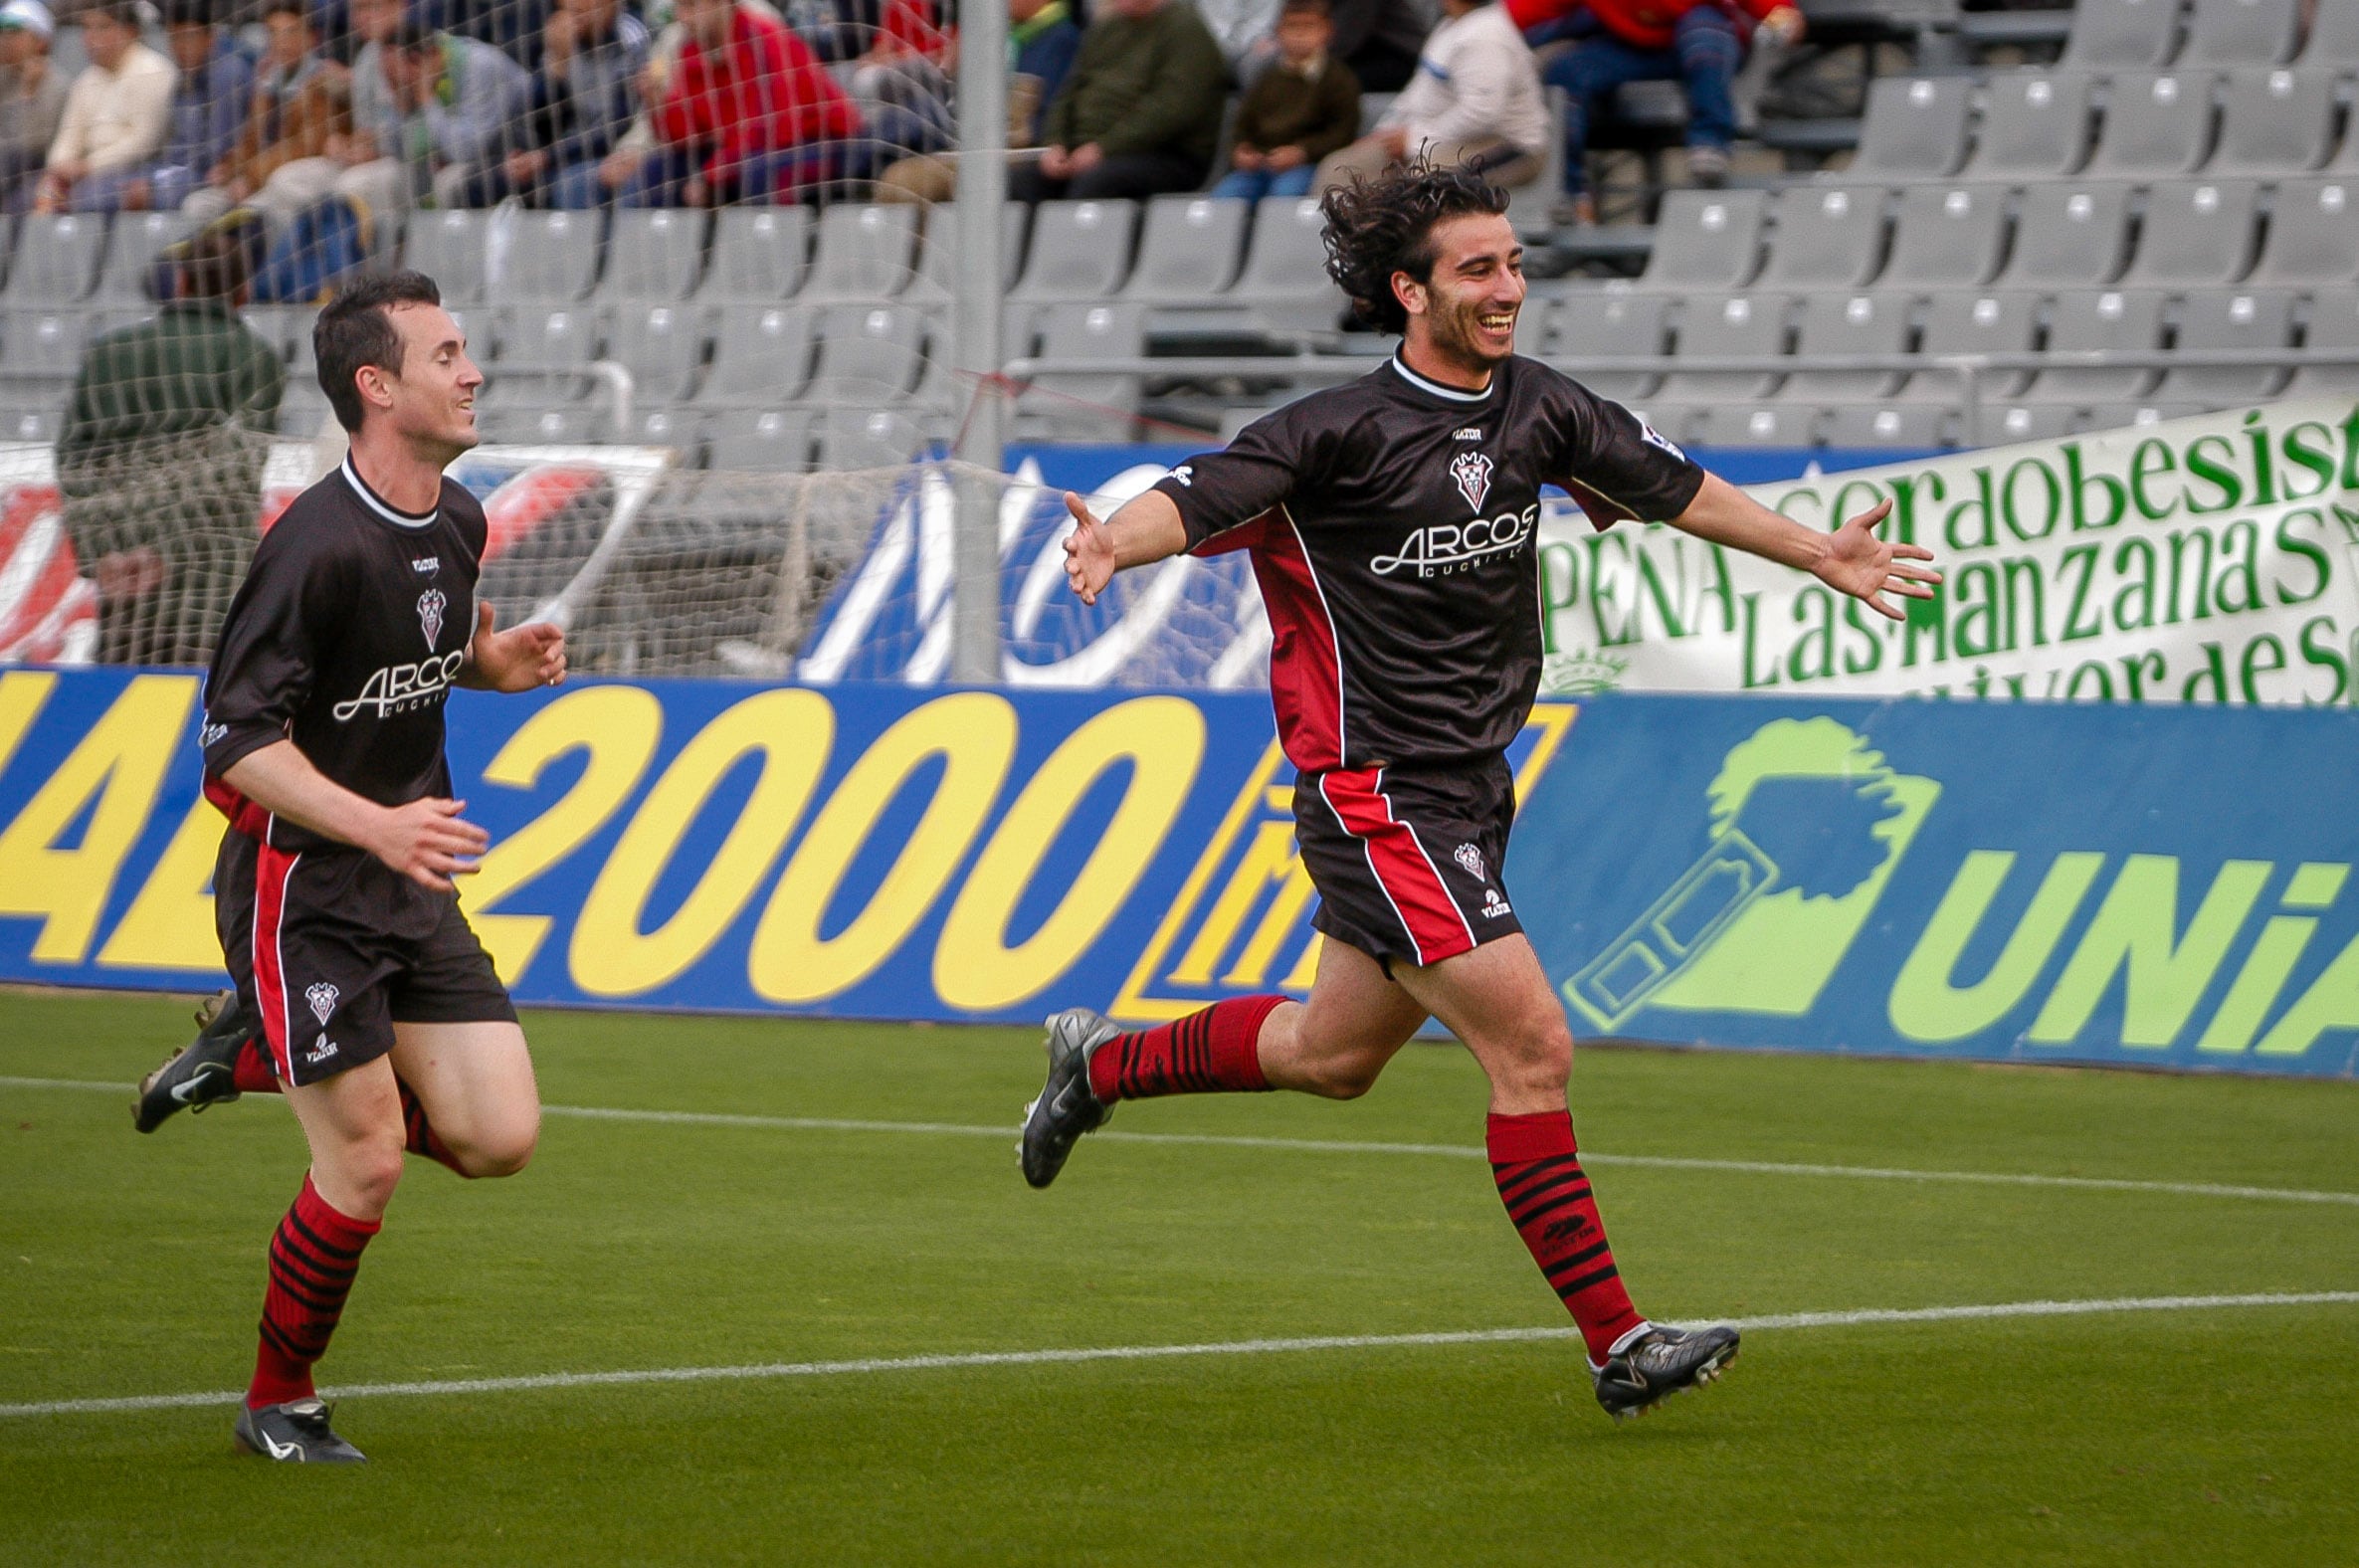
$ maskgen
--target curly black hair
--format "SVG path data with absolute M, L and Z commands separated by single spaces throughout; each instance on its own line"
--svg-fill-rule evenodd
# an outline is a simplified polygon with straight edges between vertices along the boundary
M 1437 257 L 1431 234 L 1442 221 L 1463 216 L 1504 214 L 1509 194 L 1467 165 L 1435 165 L 1421 156 L 1328 190 L 1322 201 L 1327 273 L 1352 300 L 1361 320 L 1383 333 L 1405 332 L 1408 314 L 1390 286 L 1394 273 L 1405 273 L 1421 283 L 1428 282 Z

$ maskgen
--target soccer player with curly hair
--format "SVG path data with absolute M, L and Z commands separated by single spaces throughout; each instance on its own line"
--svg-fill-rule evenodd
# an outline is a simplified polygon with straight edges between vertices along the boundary
M 1408 163 L 1325 196 L 1327 269 L 1369 323 L 1402 339 L 1397 353 L 1364 378 L 1292 402 L 1249 427 L 1224 451 L 1196 457 L 1103 520 L 1069 493 L 1068 579 L 1086 603 L 1118 572 L 1189 551 L 1249 550 L 1273 626 L 1272 689 L 1279 740 L 1298 773 L 1293 793 L 1300 857 L 1321 897 L 1314 923 L 1326 938 L 1307 1002 L 1272 995 L 1228 1000 L 1169 1025 L 1128 1034 L 1083 1008 L 1049 1021 L 1047 1084 L 1026 1115 L 1021 1166 L 1035 1188 L 1054 1182 L 1078 1138 L 1105 1122 L 1115 1101 L 1177 1093 L 1288 1089 L 1342 1099 L 1361 1095 L 1431 1015 L 1465 1042 L 1491 1083 L 1486 1142 L 1496 1186 L 1513 1224 L 1585 1338 L 1596 1398 L 1619 1419 L 1717 1376 L 1738 1351 L 1736 1330 L 1650 1324 L 1624 1287 L 1577 1148 L 1566 1097 L 1574 1044 L 1561 1006 L 1508 898 L 1503 869 L 1514 802 L 1505 750 L 1524 725 L 1538 686 L 1542 648 L 1536 541 L 1542 484 L 1561 486 L 1601 528 L 1621 519 L 1660 519 L 1706 540 L 1787 564 L 1896 620 L 1892 597 L 1929 598 L 1939 580 L 1926 549 L 1877 538 L 1888 502 L 1822 533 L 1779 515 L 1703 470 L 1627 410 L 1513 348 L 1526 283 L 1503 192 L 1467 168 Z

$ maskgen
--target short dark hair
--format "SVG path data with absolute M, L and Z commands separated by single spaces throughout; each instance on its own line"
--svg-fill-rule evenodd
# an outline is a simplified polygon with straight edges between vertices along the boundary
M 237 233 L 226 226 L 218 225 L 202 230 L 189 241 L 184 255 L 179 259 L 175 298 L 233 301 L 249 281 L 249 261 L 246 246 Z
M 1435 165 L 1421 156 L 1328 190 L 1322 201 L 1326 271 L 1353 302 L 1359 317 L 1382 333 L 1405 332 L 1408 313 L 1392 290 L 1391 279 L 1399 272 L 1427 284 L 1437 257 L 1432 234 L 1440 223 L 1461 216 L 1501 215 L 1507 210 L 1508 193 L 1466 165 Z
M 341 427 L 350 434 L 360 431 L 364 405 L 354 380 L 360 368 L 371 367 L 400 374 L 404 339 L 390 318 L 391 307 L 406 304 L 440 305 L 442 296 L 436 282 L 422 273 L 406 271 L 367 274 L 345 286 L 321 311 L 313 327 L 313 344 L 319 382 Z
M 212 27 L 216 22 L 216 8 L 213 0 L 166 0 L 162 14 L 163 25 L 167 27 L 192 26 Z
M 103 18 L 136 34 L 141 30 L 136 0 L 97 0 L 85 8 L 75 20 L 79 23 L 86 23 L 95 16 Z
M 265 19 L 273 15 L 287 14 L 298 17 L 308 26 L 316 27 L 312 20 L 309 0 L 264 0 L 260 14 Z
M 423 53 L 439 47 L 443 32 L 433 19 L 413 10 L 408 12 L 394 30 L 386 47 L 411 54 Z
M 1279 18 L 1300 14 L 1312 15 L 1322 20 L 1332 20 L 1332 8 L 1330 0 L 1282 0 L 1278 12 Z

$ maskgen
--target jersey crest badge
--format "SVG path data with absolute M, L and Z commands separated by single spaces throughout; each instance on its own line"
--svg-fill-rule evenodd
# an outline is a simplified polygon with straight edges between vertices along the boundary
M 324 1027 L 339 997 L 338 988 L 332 984 L 322 982 L 313 984 L 306 989 L 305 998 L 318 1023 Z
M 439 589 L 429 589 L 417 600 L 417 610 L 430 653 L 434 650 L 443 627 L 447 601 L 446 596 Z
M 1662 450 L 1675 458 L 1684 460 L 1686 455 L 1680 447 L 1662 435 L 1650 424 L 1641 419 L 1640 428 L 1642 440 Z
M 1486 880 L 1483 859 L 1478 849 L 1471 843 L 1463 843 L 1454 851 L 1454 859 L 1472 876 L 1479 881 Z
M 1479 513 L 1490 487 L 1493 463 L 1486 455 L 1478 452 L 1467 452 L 1459 455 L 1450 466 L 1451 478 L 1474 510 Z

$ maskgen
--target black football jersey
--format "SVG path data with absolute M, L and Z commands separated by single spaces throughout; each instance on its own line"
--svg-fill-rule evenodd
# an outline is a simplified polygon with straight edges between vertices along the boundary
M 1524 724 L 1539 682 L 1543 644 L 1536 535 L 1542 484 L 1563 487 L 1601 528 L 1623 518 L 1663 520 L 1682 513 L 1703 484 L 1703 471 L 1628 411 L 1539 362 L 1516 356 L 1498 365 L 1485 392 L 1470 393 L 1419 377 L 1396 357 L 1360 380 L 1307 396 L 1248 426 L 1225 451 L 1189 459 L 1156 486 L 1177 503 L 1192 548 L 1202 554 L 1249 547 L 1274 634 L 1271 683 L 1281 742 L 1297 769 L 1451 766 L 1501 753 Z
M 444 751 L 446 695 L 464 664 L 475 626 L 475 590 L 488 531 L 482 503 L 448 477 L 434 513 L 404 514 L 370 490 L 347 458 L 341 468 L 297 496 L 258 546 L 248 575 L 231 603 L 208 677 L 202 736 L 208 791 L 240 830 L 289 852 L 322 848 L 329 841 L 253 808 L 221 780 L 240 758 L 287 738 L 328 779 L 378 804 L 395 805 L 451 791 Z

